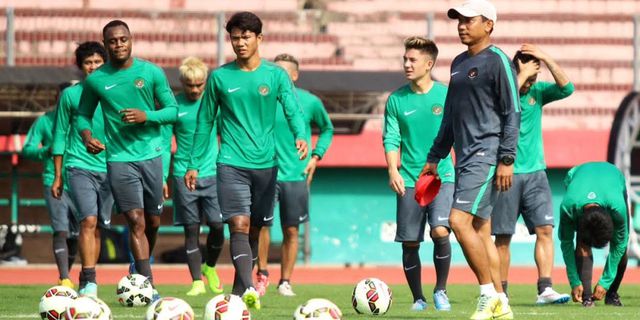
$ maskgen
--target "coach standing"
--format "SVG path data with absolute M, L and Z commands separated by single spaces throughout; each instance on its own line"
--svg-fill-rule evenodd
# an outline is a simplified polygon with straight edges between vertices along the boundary
M 520 122 L 520 110 L 515 69 L 509 58 L 499 49 L 491 44 L 491 36 L 497 17 L 495 6 L 486 0 L 470 0 L 448 11 L 449 18 L 458 20 L 458 34 L 461 42 L 469 48 L 455 58 L 451 67 L 451 75 L 441 128 L 428 155 L 422 174 L 438 175 L 437 166 L 439 161 L 447 156 L 455 141 L 456 165 L 456 178 L 454 199 L 449 222 L 480 285 L 480 295 L 477 308 L 471 319 L 511 319 L 513 315 L 501 286 L 498 254 L 490 235 L 491 227 L 490 218 L 496 192 L 508 190 L 511 186 Z

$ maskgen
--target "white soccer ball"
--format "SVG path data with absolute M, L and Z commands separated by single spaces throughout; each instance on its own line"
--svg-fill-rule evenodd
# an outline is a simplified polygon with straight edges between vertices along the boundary
M 340 320 L 342 316 L 341 310 L 333 303 L 326 299 L 318 298 L 314 298 L 309 300 L 297 308 L 294 313 L 294 320 Z
M 95 297 L 87 296 L 83 296 L 74 300 L 67 306 L 64 319 L 69 320 L 83 319 L 84 320 L 111 320 L 112 318 L 111 312 L 108 306 L 101 300 Z
M 205 307 L 204 320 L 250 320 L 251 316 L 243 300 L 239 296 L 231 294 L 221 294 L 211 299 Z
M 55 286 L 48 289 L 42 297 L 41 297 L 39 305 L 39 312 L 42 320 L 60 320 L 64 319 L 64 315 L 66 308 L 78 295 L 73 289 L 62 286 Z
M 145 320 L 172 320 L 176 319 L 183 320 L 192 320 L 196 318 L 190 305 L 182 299 L 170 297 L 166 297 L 153 302 L 148 308 L 145 316 Z
M 149 280 L 144 276 L 137 274 L 131 274 L 124 277 L 118 282 L 117 291 L 118 301 L 123 305 L 129 307 L 144 306 L 148 305 L 151 301 L 153 293 L 153 288 Z
M 386 313 L 392 304 L 392 293 L 390 288 L 382 281 L 376 278 L 368 278 L 359 282 L 354 289 L 352 297 L 352 304 L 356 312 L 361 314 L 382 315 Z

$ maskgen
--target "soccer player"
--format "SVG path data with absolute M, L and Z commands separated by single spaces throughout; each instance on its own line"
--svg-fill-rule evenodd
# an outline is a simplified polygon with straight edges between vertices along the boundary
M 441 124 L 447 88 L 444 84 L 432 80 L 431 71 L 437 59 L 438 49 L 435 43 L 422 37 L 410 37 L 404 41 L 405 51 L 403 58 L 405 75 L 409 83 L 399 88 L 390 95 L 386 104 L 383 140 L 389 176 L 389 185 L 397 195 L 397 208 L 396 212 L 397 228 L 395 241 L 402 243 L 402 260 L 405 275 L 413 296 L 412 310 L 420 311 L 427 309 L 427 303 L 422 291 L 421 274 L 421 262 L 419 254 L 420 242 L 424 241 L 425 224 L 429 221 L 430 235 L 434 243 L 433 259 L 437 279 L 433 295 L 436 310 L 450 310 L 451 306 L 446 293 L 446 285 L 451 259 L 451 247 L 449 239 L 449 215 L 452 203 L 454 188 L 454 171 L 451 156 L 447 155 L 438 168 L 442 182 L 439 193 L 433 202 L 426 207 L 421 207 L 415 200 L 415 185 L 432 143 L 437 134 Z M 401 165 L 398 171 L 398 149 L 401 149 Z
M 185 248 L 187 256 L 187 262 L 192 279 L 192 287 L 186 294 L 190 296 L 205 294 L 206 290 L 201 274 L 207 278 L 209 289 L 216 294 L 222 293 L 223 289 L 215 267 L 224 242 L 224 232 L 216 188 L 216 163 L 218 150 L 217 129 L 212 129 L 205 152 L 207 156 L 198 168 L 199 173 L 195 191 L 188 190 L 183 178 L 187 170 L 191 157 L 193 140 L 196 127 L 196 119 L 204 90 L 208 71 L 207 67 L 199 58 L 189 57 L 184 60 L 179 68 L 182 91 L 176 97 L 178 104 L 178 119 L 174 126 L 172 131 L 176 138 L 177 148 L 174 157 L 172 179 L 174 206 L 174 224 L 183 226 L 185 234 Z M 205 223 L 209 228 L 205 249 L 205 262 L 201 267 L 202 257 L 199 244 L 200 223 Z
M 30 159 L 43 162 L 43 171 L 42 175 L 44 188 L 44 198 L 51 221 L 53 232 L 53 252 L 59 275 L 58 285 L 66 286 L 73 289 L 76 285 L 69 279 L 69 272 L 74 261 L 78 245 L 77 232 L 78 228 L 77 221 L 74 216 L 75 208 L 67 192 L 67 188 L 62 189 L 58 198 L 53 197 L 50 192 L 54 179 L 54 165 L 51 156 L 51 146 L 53 142 L 53 130 L 55 118 L 55 110 L 51 110 L 37 118 L 29 130 L 22 150 L 23 156 Z
M 252 12 L 240 12 L 233 15 L 225 25 L 236 57 L 235 61 L 226 64 L 213 71 L 208 80 L 198 115 L 191 163 L 185 176 L 185 183 L 190 190 L 196 190 L 198 171 L 206 158 L 212 155 L 205 152 L 211 138 L 211 133 L 218 112 L 220 119 L 220 149 L 217 162 L 217 193 L 223 219 L 229 226 L 231 258 L 236 271 L 232 293 L 241 296 L 249 307 L 260 309 L 259 293 L 254 288 L 252 277 L 253 259 L 258 260 L 258 240 L 260 228 L 273 217 L 273 208 L 277 171 L 274 130 L 276 109 L 282 107 L 295 138 L 295 144 L 300 159 L 305 159 L 307 152 L 306 133 L 302 115 L 289 77 L 281 67 L 260 58 L 258 48 L 263 38 L 261 20 Z
M 298 252 L 298 245 L 299 225 L 309 221 L 309 188 L 318 163 L 322 158 L 331 143 L 333 132 L 333 126 L 325 109 L 320 99 L 307 91 L 296 87 L 294 89 L 301 107 L 304 113 L 304 121 L 306 125 L 305 137 L 307 144 L 311 144 L 311 123 L 319 126 L 320 132 L 318 140 L 310 158 L 301 161 L 294 143 L 295 139 L 289 128 L 284 112 L 279 107 L 276 112 L 275 137 L 275 145 L 278 162 L 278 169 L 276 191 L 276 199 L 280 204 L 280 220 L 283 234 L 281 272 L 281 276 L 278 286 L 278 292 L 284 296 L 295 296 L 290 283 Z M 265 294 L 268 284 L 268 275 L 267 266 L 270 238 L 269 230 L 274 220 L 269 220 L 261 230 L 259 244 L 259 255 L 256 288 L 261 295 Z M 299 74 L 299 64 L 296 58 L 288 54 L 281 54 L 275 57 L 274 62 L 285 70 L 293 82 L 297 81 Z
M 626 183 L 624 176 L 614 165 L 604 162 L 590 162 L 571 168 L 565 179 L 566 192 L 560 208 L 559 239 L 569 282 L 572 288 L 572 297 L 575 302 L 581 302 L 584 307 L 594 307 L 594 300 L 600 300 L 604 298 L 607 305 L 622 306 L 618 293 L 627 265 L 627 248 L 629 233 L 629 225 Z M 609 252 L 602 275 L 592 293 L 591 287 L 593 260 L 591 248 L 602 248 L 609 244 Z
M 89 152 L 96 154 L 106 150 L 107 172 L 109 181 L 118 212 L 123 213 L 129 226 L 130 242 L 137 272 L 153 281 L 149 258 L 155 244 L 163 205 L 163 171 L 161 155 L 167 147 L 161 134 L 160 124 L 175 122 L 177 104 L 162 69 L 152 63 L 131 56 L 133 41 L 128 25 L 120 20 L 113 20 L 103 27 L 103 39 L 110 60 L 85 79 L 76 125 L 82 136 L 83 142 Z M 93 135 L 92 121 L 98 102 L 102 107 L 102 111 L 105 121 L 106 145 Z M 155 99 L 163 107 L 156 111 Z M 154 300 L 159 298 L 158 292 L 154 288 Z
M 58 104 L 55 121 L 54 138 L 52 151 L 55 167 L 55 179 L 51 187 L 51 195 L 58 200 L 62 197 L 62 189 L 63 183 L 69 183 L 70 194 L 75 204 L 77 219 L 80 223 L 79 245 L 82 268 L 80 274 L 80 293 L 84 295 L 97 295 L 96 272 L 95 268 L 99 257 L 101 242 L 99 228 L 108 228 L 110 223 L 113 204 L 113 199 L 107 177 L 106 159 L 104 153 L 92 154 L 87 152 L 73 120 L 77 113 L 81 95 L 85 84 L 81 82 L 63 91 Z M 76 64 L 85 77 L 104 64 L 107 58 L 107 53 L 101 43 L 90 41 L 81 44 L 75 49 Z M 101 141 L 105 141 L 104 128 L 104 119 L 100 113 L 92 118 L 93 136 Z M 66 169 L 66 176 L 62 175 Z
M 524 44 L 514 57 L 513 62 L 518 73 L 518 83 L 520 87 L 521 122 L 517 152 L 518 156 L 514 166 L 513 184 L 511 189 L 498 195 L 492 215 L 492 232 L 495 236 L 495 242 L 501 261 L 500 271 L 503 289 L 507 292 L 510 257 L 509 249 L 511 238 L 514 233 L 518 216 L 522 215 L 530 234 L 536 234 L 535 252 L 534 256 L 538 271 L 538 279 L 537 284 L 538 292 L 536 304 L 565 303 L 570 300 L 570 295 L 557 293 L 552 287 L 551 273 L 553 268 L 554 247 L 553 242 L 553 230 L 554 224 L 551 192 L 545 169 L 545 165 L 541 123 L 543 106 L 556 100 L 565 98 L 573 93 L 574 87 L 565 73 L 553 59 L 534 45 Z M 555 79 L 555 83 L 543 82 L 536 82 L 541 60 L 545 64 Z
M 450 148 L 454 145 L 456 158 L 456 177 L 454 199 L 449 221 L 451 227 L 471 268 L 474 272 L 480 285 L 480 294 L 476 310 L 470 319 L 509 319 L 514 316 L 500 282 L 500 261 L 495 245 L 491 237 L 491 217 L 496 191 L 507 191 L 511 187 L 520 121 L 520 110 L 515 70 L 511 61 L 500 49 L 491 44 L 491 35 L 497 19 L 496 8 L 487 0 L 470 0 L 448 11 L 449 18 L 458 20 L 458 34 L 461 42 L 469 48 L 455 58 L 451 66 L 451 76 L 440 130 L 429 153 L 423 173 L 438 176 L 438 162 L 449 154 Z

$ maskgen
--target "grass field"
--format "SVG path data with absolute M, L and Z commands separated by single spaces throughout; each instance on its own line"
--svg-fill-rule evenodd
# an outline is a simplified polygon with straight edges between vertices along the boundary
M 390 310 L 385 316 L 369 317 L 356 314 L 350 304 L 351 286 L 330 285 L 299 285 L 294 287 L 298 295 L 293 298 L 280 297 L 275 291 L 274 286 L 270 286 L 268 294 L 262 298 L 262 310 L 252 312 L 252 319 L 262 320 L 275 319 L 291 319 L 294 309 L 309 298 L 320 297 L 330 299 L 340 307 L 344 315 L 342 319 L 467 319 L 474 309 L 478 290 L 477 285 L 451 285 L 448 289 L 452 305 L 452 312 L 435 312 L 431 303 L 431 297 L 427 297 L 430 303 L 428 311 L 418 313 L 409 311 L 411 300 L 409 290 L 406 286 L 392 286 L 394 301 Z M 640 285 L 624 285 L 620 293 L 625 307 L 619 308 L 607 306 L 599 302 L 596 307 L 587 309 L 578 304 L 570 303 L 566 305 L 535 306 L 535 285 L 510 285 L 511 303 L 516 319 L 597 319 L 638 319 L 640 312 Z M 47 288 L 46 286 L 0 286 L 0 319 L 38 319 L 38 306 L 39 298 Z M 145 308 L 126 308 L 119 305 L 115 298 L 115 285 L 105 285 L 100 287 L 99 295 L 111 308 L 115 319 L 144 319 Z M 162 295 L 179 297 L 190 303 L 196 314 L 197 319 L 202 319 L 204 307 L 210 296 L 186 297 L 187 286 L 161 286 L 157 286 Z M 568 286 L 564 285 L 556 289 L 566 291 Z

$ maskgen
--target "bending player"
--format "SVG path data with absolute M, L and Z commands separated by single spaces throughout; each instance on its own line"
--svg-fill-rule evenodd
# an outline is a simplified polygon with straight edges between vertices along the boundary
M 446 285 L 451 259 L 451 247 L 449 239 L 449 214 L 451 210 L 454 188 L 454 173 L 453 164 L 450 154 L 446 156 L 437 168 L 442 181 L 439 193 L 433 202 L 426 207 L 422 207 L 414 200 L 416 183 L 430 147 L 440 128 L 447 89 L 444 84 L 432 80 L 431 71 L 437 59 L 438 49 L 434 42 L 421 37 L 411 37 L 405 40 L 404 67 L 405 76 L 409 83 L 396 90 L 389 96 L 386 106 L 383 139 L 391 189 L 397 194 L 397 228 L 395 241 L 402 243 L 402 260 L 405 275 L 413 296 L 412 310 L 420 311 L 427 309 L 427 303 L 422 291 L 421 272 L 421 262 L 419 254 L 420 243 L 424 240 L 425 225 L 428 220 L 430 228 L 430 235 L 434 243 L 433 261 L 436 271 L 436 284 L 432 294 L 436 310 L 450 310 L 451 306 L 446 293 Z M 401 167 L 398 171 L 398 149 L 401 149 Z
M 277 290 L 282 296 L 294 296 L 290 281 L 297 257 L 298 245 L 299 225 L 309 221 L 309 187 L 312 181 L 318 161 L 322 159 L 331 142 L 333 134 L 333 126 L 325 109 L 320 99 L 306 90 L 295 87 L 294 90 L 304 114 L 304 119 L 306 126 L 305 137 L 307 144 L 311 144 L 311 123 L 319 126 L 320 132 L 316 145 L 308 159 L 300 160 L 294 143 L 295 139 L 290 129 L 284 113 L 280 108 L 276 110 L 275 141 L 276 153 L 278 160 L 278 170 L 276 190 L 276 199 L 280 204 L 280 219 L 283 235 L 282 250 L 281 275 Z M 269 230 L 274 220 L 269 220 L 261 230 L 259 244 L 259 255 L 256 288 L 261 295 L 265 294 L 268 284 L 268 276 L 267 265 L 270 240 Z M 275 57 L 274 62 L 286 71 L 293 82 L 297 81 L 299 73 L 299 64 L 295 57 L 288 54 L 281 54 Z
M 627 192 L 624 175 L 614 165 L 604 162 L 590 162 L 571 168 L 565 179 L 566 192 L 560 208 L 559 239 L 569 281 L 572 288 L 572 297 L 575 302 L 581 302 L 584 307 L 594 307 L 594 300 L 600 300 L 604 298 L 607 305 L 622 306 L 618 293 L 627 265 L 627 248 L 629 233 L 629 226 Z M 593 258 L 591 248 L 603 248 L 609 243 L 609 252 L 602 275 L 594 290 L 591 289 Z
M 175 99 L 162 69 L 150 62 L 132 57 L 133 38 L 126 23 L 119 20 L 113 20 L 104 26 L 103 31 L 104 42 L 110 61 L 87 77 L 81 98 L 76 125 L 82 136 L 84 144 L 90 153 L 98 154 L 106 149 L 107 167 L 108 178 L 118 211 L 124 214 L 129 226 L 130 242 L 137 272 L 153 281 L 149 258 L 155 244 L 163 206 L 163 177 L 162 154 L 166 146 L 160 130 L 161 124 L 174 122 L 177 116 Z M 93 135 L 92 119 L 99 102 L 105 119 L 106 146 Z M 159 298 L 158 291 L 154 289 L 154 300 Z M 156 110 L 156 99 L 163 109 Z
M 551 277 L 554 256 L 553 233 L 554 222 L 551 190 L 547 179 L 542 134 L 542 109 L 544 105 L 567 97 L 573 93 L 574 87 L 565 73 L 553 59 L 534 45 L 524 44 L 514 57 L 513 62 L 518 73 L 518 81 L 520 88 L 521 121 L 517 152 L 518 156 L 514 164 L 513 186 L 509 191 L 499 193 L 492 214 L 492 232 L 495 236 L 495 242 L 501 261 L 500 270 L 503 288 L 507 293 L 510 258 L 510 242 L 515 229 L 518 216 L 522 215 L 530 234 L 536 234 L 535 252 L 534 256 L 538 272 L 537 290 L 538 289 L 536 304 L 565 303 L 570 300 L 569 294 L 561 294 L 553 290 Z M 554 78 L 555 83 L 543 82 L 536 82 L 539 71 L 540 62 L 544 62 Z
M 73 119 L 77 116 L 80 99 L 85 83 L 81 82 L 63 91 L 58 105 L 52 150 L 55 166 L 55 179 L 51 188 L 51 193 L 53 197 L 60 199 L 63 185 L 68 183 L 70 187 L 70 195 L 74 202 L 78 219 L 80 223 L 79 247 L 82 266 L 80 274 L 80 288 L 79 293 L 85 295 L 97 295 L 96 267 L 101 247 L 100 228 L 109 228 L 114 201 L 107 177 L 106 157 L 104 153 L 92 154 L 87 152 Z M 80 44 L 75 52 L 77 66 L 86 77 L 92 73 L 106 61 L 107 53 L 101 43 L 91 41 Z M 104 119 L 98 106 L 98 114 L 92 118 L 92 128 L 94 137 L 105 142 L 104 125 Z
M 194 138 L 192 161 L 185 176 L 185 183 L 190 190 L 196 189 L 199 168 L 209 154 L 205 153 L 206 147 L 210 143 L 212 130 L 219 112 L 221 131 L 220 150 L 217 162 L 217 192 L 223 219 L 229 226 L 231 257 L 236 271 L 232 293 L 241 296 L 248 306 L 257 309 L 261 307 L 258 293 L 254 287 L 252 279 L 253 259 L 258 260 L 258 240 L 260 228 L 273 218 L 273 206 L 277 173 L 274 130 L 276 109 L 282 107 L 295 138 L 295 145 L 301 160 L 307 156 L 306 132 L 301 110 L 297 102 L 291 81 L 285 71 L 277 65 L 260 58 L 258 49 L 263 37 L 261 20 L 251 12 L 239 12 L 232 16 L 226 26 L 236 58 L 233 62 L 224 65 L 213 71 L 208 80 L 197 120 L 197 126 Z

